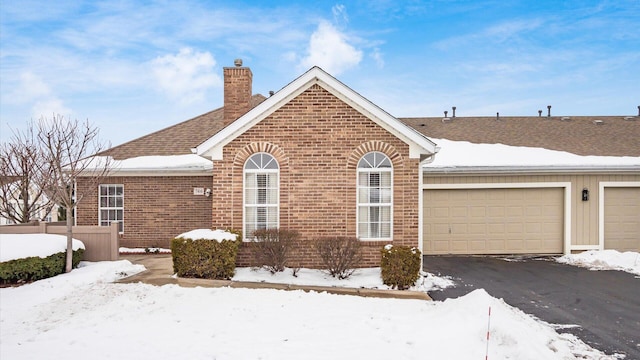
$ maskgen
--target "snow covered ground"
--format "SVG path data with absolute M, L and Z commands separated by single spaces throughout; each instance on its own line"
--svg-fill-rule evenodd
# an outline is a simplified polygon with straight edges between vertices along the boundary
M 319 359 L 363 358 L 374 359 L 484 359 L 487 351 L 487 330 L 489 330 L 488 359 L 616 359 L 591 348 L 571 334 L 558 334 L 551 325 L 539 321 L 479 289 L 463 297 L 442 302 L 411 300 L 368 298 L 312 292 L 258 289 L 206 288 L 182 288 L 175 285 L 119 284 L 112 281 L 142 271 L 144 267 L 122 260 L 114 262 L 83 263 L 70 273 L 18 287 L 0 289 L 0 359 L 62 359 L 79 357 L 97 359 Z M 259 281 L 267 274 L 247 269 L 236 275 L 246 280 Z M 310 277 L 324 285 L 316 272 Z M 360 280 L 370 278 L 370 274 L 363 273 Z
M 70 356 L 97 359 L 338 359 L 342 358 L 397 359 L 422 359 L 427 358 L 458 359 L 485 358 L 489 306 L 491 310 L 489 359 L 612 359 L 568 334 L 558 334 L 553 328 L 490 296 L 483 290 L 477 290 L 461 298 L 439 302 L 415 300 L 381 299 L 298 291 L 218 288 L 183 288 L 173 285 L 159 287 L 145 284 L 114 284 L 113 280 L 143 270 L 125 260 L 114 262 L 84 263 L 70 273 L 19 287 L 0 289 L 0 359 L 64 359 Z

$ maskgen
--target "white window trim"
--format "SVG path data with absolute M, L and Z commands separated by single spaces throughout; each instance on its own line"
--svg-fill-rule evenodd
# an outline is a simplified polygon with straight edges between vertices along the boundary
M 257 152 L 247 158 L 243 166 L 243 173 L 242 177 L 243 181 L 242 194 L 243 194 L 242 207 L 242 212 L 243 216 L 242 223 L 243 242 L 251 242 L 252 240 L 246 232 L 247 227 L 246 210 L 247 207 L 256 207 L 260 206 L 267 207 L 275 207 L 277 210 L 276 228 L 280 228 L 280 165 L 276 158 L 272 154 L 265 152 Z M 276 173 L 277 193 L 277 200 L 276 204 L 247 204 L 246 193 L 246 173 Z M 266 154 L 272 157 L 278 166 L 278 169 L 246 169 L 246 165 L 251 158 L 258 154 Z
M 98 194 L 97 198 L 98 202 L 98 225 L 101 226 L 102 221 L 101 210 L 103 210 L 100 203 L 101 197 L 101 187 L 106 186 L 118 186 L 122 187 L 122 207 L 107 207 L 103 209 L 109 210 L 113 209 L 115 210 L 122 209 L 122 213 L 123 217 L 121 221 L 122 223 L 122 227 L 123 231 L 119 231 L 119 235 L 124 233 L 124 225 L 125 221 L 124 217 L 125 213 L 125 209 L 124 202 L 125 204 L 124 185 L 122 184 L 98 184 Z
M 385 155 L 391 164 L 391 168 L 363 168 L 357 167 L 356 178 L 356 235 L 359 240 L 364 241 L 392 241 L 394 232 L 393 228 L 394 210 L 394 169 L 390 159 L 387 155 L 379 151 L 372 151 L 363 155 L 358 162 L 359 163 L 365 155 L 372 152 L 376 152 Z M 391 174 L 390 185 L 390 203 L 359 203 L 359 194 L 361 187 L 359 181 L 360 174 L 364 172 L 368 173 L 377 172 L 388 172 Z M 390 210 L 390 237 L 372 238 L 360 237 L 360 207 L 366 207 L 377 206 L 388 206 Z

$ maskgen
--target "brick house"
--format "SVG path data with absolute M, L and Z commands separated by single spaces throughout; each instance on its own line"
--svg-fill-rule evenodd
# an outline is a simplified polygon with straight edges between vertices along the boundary
M 379 266 L 379 248 L 388 243 L 417 246 L 426 254 L 449 254 L 560 253 L 598 248 L 640 249 L 640 122 L 636 116 L 583 117 L 563 118 L 550 116 L 524 117 L 469 118 L 451 117 L 397 119 L 316 66 L 267 98 L 252 94 L 252 70 L 239 64 L 224 69 L 224 107 L 105 151 L 120 163 L 93 198 L 83 201 L 78 208 L 78 224 L 107 224 L 114 221 L 121 223 L 121 245 L 129 247 L 166 246 L 175 235 L 197 228 L 240 228 L 248 241 L 252 230 L 267 227 L 298 229 L 304 242 L 295 251 L 297 266 L 313 267 L 320 265 L 310 245 L 314 238 L 334 235 L 359 237 L 365 248 L 365 266 Z M 520 162 L 493 162 L 520 148 L 598 156 L 586 162 L 577 155 L 564 162 L 531 165 Z M 485 164 L 475 165 L 446 163 L 444 155 L 462 147 L 462 140 L 480 145 L 502 143 L 507 149 L 494 147 Z M 247 240 L 240 249 L 239 265 L 249 265 L 251 246 Z M 591 201 L 580 200 L 584 190 L 590 191 Z M 481 148 L 471 148 L 464 156 L 469 157 Z
M 196 228 L 240 228 L 248 241 L 254 229 L 269 227 L 297 229 L 306 244 L 321 236 L 356 236 L 363 241 L 366 266 L 376 266 L 379 261 L 379 248 L 388 243 L 416 245 L 419 234 L 418 200 L 421 162 L 427 161 L 436 152 L 436 145 L 426 137 L 385 112 L 319 68 L 313 68 L 267 99 L 252 95 L 250 68 L 238 66 L 224 69 L 224 108 L 109 150 L 105 153 L 117 160 L 142 156 L 196 155 L 212 161 L 212 168 L 176 169 L 116 169 L 106 183 L 101 185 L 96 200 L 86 199 L 78 208 L 78 224 L 123 222 L 121 244 L 125 246 L 166 246 L 175 235 Z M 301 266 L 319 266 L 311 245 L 297 248 L 295 258 Z M 239 264 L 250 262 L 250 246 L 246 243 L 239 253 Z

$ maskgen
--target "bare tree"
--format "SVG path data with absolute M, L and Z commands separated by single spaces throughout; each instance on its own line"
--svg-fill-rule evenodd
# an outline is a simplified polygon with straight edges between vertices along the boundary
M 71 271 L 72 263 L 73 210 L 87 193 L 80 193 L 76 191 L 75 184 L 80 177 L 84 183 L 91 185 L 86 187 L 87 191 L 96 191 L 98 185 L 103 178 L 108 175 L 110 163 L 109 158 L 92 156 L 107 148 L 106 144 L 101 143 L 98 138 L 99 131 L 87 121 L 83 122 L 68 120 L 59 115 L 54 115 L 52 119 L 41 118 L 38 124 L 38 142 L 44 153 L 46 165 L 49 169 L 49 180 L 45 188 L 48 195 L 54 202 L 66 208 L 67 245 L 66 256 L 66 272 Z
M 54 204 L 46 195 L 44 191 L 44 185 L 49 176 L 49 170 L 44 159 L 44 155 L 35 138 L 33 123 L 30 123 L 26 131 L 15 131 L 9 141 L 0 145 L 0 216 L 16 223 L 26 223 L 32 220 L 42 220 L 42 215 L 46 216 L 51 210 Z

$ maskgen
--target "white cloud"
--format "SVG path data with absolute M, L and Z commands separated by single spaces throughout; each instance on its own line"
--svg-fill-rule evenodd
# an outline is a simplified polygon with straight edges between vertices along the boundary
M 214 73 L 214 67 L 216 63 L 212 55 L 208 52 L 197 52 L 190 48 L 182 48 L 177 55 L 167 55 L 154 59 L 151 63 L 153 74 L 160 90 L 165 93 L 171 98 L 183 104 L 190 104 L 203 100 L 207 90 L 213 87 L 220 86 L 222 82 L 219 76 Z
M 383 68 L 385 63 L 383 57 L 382 53 L 380 52 L 379 48 L 375 47 L 370 55 L 370 56 L 374 61 L 375 62 L 377 67 L 381 69 Z
M 32 107 L 30 108 L 32 118 L 49 117 L 55 114 L 68 114 L 72 113 L 71 109 L 65 106 L 62 100 L 55 95 L 48 84 L 40 77 L 31 72 L 27 71 L 20 74 L 15 88 L 7 97 L 7 102 L 13 104 L 25 104 Z
M 335 76 L 336 76 L 348 69 L 358 65 L 362 59 L 362 52 L 351 45 L 346 35 L 340 32 L 332 25 L 325 21 L 321 21 L 316 30 L 311 36 L 309 44 L 307 56 L 302 59 L 301 65 L 306 68 L 314 66 L 318 66 Z
M 72 110 L 66 107 L 61 100 L 53 97 L 36 101 L 31 110 L 33 119 L 38 119 L 43 118 L 47 119 L 52 118 L 57 115 L 68 116 L 72 113 Z

